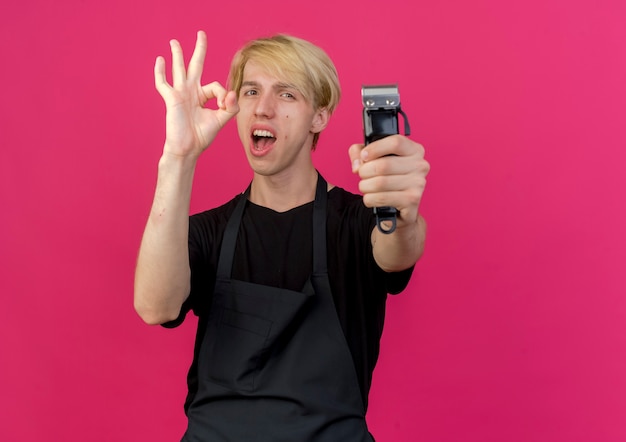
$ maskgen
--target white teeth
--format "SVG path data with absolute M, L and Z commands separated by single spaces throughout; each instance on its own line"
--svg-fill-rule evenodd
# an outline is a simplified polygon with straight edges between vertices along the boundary
M 264 137 L 269 137 L 274 138 L 274 135 L 270 132 L 266 130 L 258 130 L 258 129 L 253 131 L 253 135 L 255 136 Z

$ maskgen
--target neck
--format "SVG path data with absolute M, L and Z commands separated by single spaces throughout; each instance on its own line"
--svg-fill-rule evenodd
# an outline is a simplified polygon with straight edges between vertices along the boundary
M 298 174 L 287 174 L 279 176 L 265 176 L 255 173 L 253 179 L 249 198 L 251 202 L 269 208 L 278 212 L 284 212 L 315 200 L 315 194 L 318 175 L 316 169 L 312 167 L 305 172 L 300 171 Z

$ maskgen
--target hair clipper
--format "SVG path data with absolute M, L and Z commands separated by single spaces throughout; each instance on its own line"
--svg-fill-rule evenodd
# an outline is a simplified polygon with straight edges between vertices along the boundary
M 389 84 L 387 85 L 364 85 L 361 90 L 363 109 L 363 118 L 365 145 L 390 135 L 399 134 L 399 129 L 398 114 L 403 115 L 404 125 L 404 131 L 405 135 L 410 135 L 410 127 L 405 113 L 401 110 L 400 103 L 400 97 L 397 84 Z M 385 234 L 390 234 L 395 230 L 396 226 L 397 209 L 393 207 L 375 207 L 374 212 L 378 229 Z

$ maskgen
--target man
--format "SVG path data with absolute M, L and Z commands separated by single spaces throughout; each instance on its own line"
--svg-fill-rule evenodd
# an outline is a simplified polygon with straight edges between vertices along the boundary
M 181 323 L 190 309 L 199 317 L 194 357 L 188 378 L 189 392 L 185 406 L 189 422 L 183 441 L 372 441 L 365 422 L 367 397 L 378 353 L 387 293 L 398 293 L 407 285 L 413 266 L 422 254 L 426 226 L 418 211 L 429 167 L 422 146 L 398 134 L 367 145 L 355 144 L 348 149 L 353 172 L 360 176 L 359 197 L 327 183 L 313 166 L 311 154 L 337 103 L 341 92 L 334 66 L 323 50 L 304 40 L 282 35 L 252 41 L 234 56 L 227 90 L 218 83 L 200 84 L 207 46 L 205 33 L 198 32 L 196 47 L 186 70 L 179 42 L 171 40 L 173 84 L 166 82 L 164 59 L 158 56 L 155 66 L 155 84 L 166 105 L 166 139 L 159 165 L 155 197 L 140 248 L 136 272 L 134 306 L 144 322 L 172 327 Z M 226 123 L 236 115 L 239 136 L 254 176 L 248 189 L 223 206 L 189 217 L 192 182 L 196 161 Z M 390 206 L 398 209 L 397 230 L 383 235 L 376 227 L 371 207 Z M 204 107 L 209 100 L 217 100 L 217 110 Z

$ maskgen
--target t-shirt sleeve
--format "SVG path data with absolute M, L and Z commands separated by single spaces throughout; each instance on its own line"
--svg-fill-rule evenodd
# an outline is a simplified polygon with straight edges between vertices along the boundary
M 350 292 L 359 292 L 369 296 L 383 296 L 387 294 L 397 294 L 405 289 L 412 275 L 413 267 L 400 272 L 386 272 L 379 267 L 374 258 L 371 240 L 371 233 L 376 224 L 375 216 L 372 209 L 365 206 L 360 195 L 353 194 L 337 189 L 336 193 L 332 194 L 331 200 L 339 219 L 337 227 L 331 229 L 332 234 L 337 236 L 330 238 L 329 247 L 337 251 L 336 259 L 338 267 L 341 271 L 335 274 L 338 284 L 346 281 L 344 289 Z
M 402 271 L 398 272 L 386 272 L 386 280 L 387 292 L 393 295 L 401 293 L 407 286 L 409 282 L 413 272 L 415 266 L 411 266 L 411 267 Z
M 387 272 L 381 269 L 376 262 L 373 255 L 373 248 L 371 245 L 371 233 L 374 228 L 376 228 L 376 218 L 373 212 L 373 210 L 362 205 L 360 210 L 363 210 L 363 218 L 369 219 L 367 227 L 367 240 L 369 245 L 368 250 L 371 258 L 372 266 L 376 268 L 377 275 L 384 280 L 387 293 L 394 295 L 401 293 L 407 286 L 413 273 L 414 265 L 407 269 L 397 272 Z
M 387 272 L 380 268 L 374 258 L 373 251 L 373 247 L 371 243 L 371 234 L 373 229 L 376 228 L 376 217 L 372 209 L 364 205 L 361 198 L 360 202 L 356 207 L 358 213 L 357 218 L 362 221 L 360 228 L 362 231 L 364 246 L 367 251 L 367 255 L 369 260 L 369 266 L 377 282 L 381 280 L 386 293 L 394 295 L 398 294 L 404 290 L 409 282 L 413 272 L 414 266 L 399 272 Z
M 208 239 L 208 235 L 210 222 L 208 213 L 203 213 L 190 216 L 189 223 L 189 234 L 188 239 L 189 257 L 189 261 L 191 273 L 191 287 L 189 295 L 182 305 L 179 315 L 175 320 L 162 324 L 165 328 L 173 328 L 182 324 L 188 312 L 193 310 L 196 315 L 202 309 L 203 301 L 203 295 L 208 296 L 211 285 L 210 279 L 208 251 L 206 246 Z
M 216 208 L 190 216 L 189 221 L 189 233 L 188 237 L 189 261 L 191 274 L 190 279 L 191 287 L 189 295 L 182 305 L 181 310 L 177 319 L 163 324 L 164 327 L 171 328 L 179 326 L 184 320 L 187 314 L 192 311 L 197 317 L 210 306 L 211 298 L 216 276 L 216 265 L 221 245 L 221 241 L 225 227 L 238 199 L 236 197 L 227 203 Z

